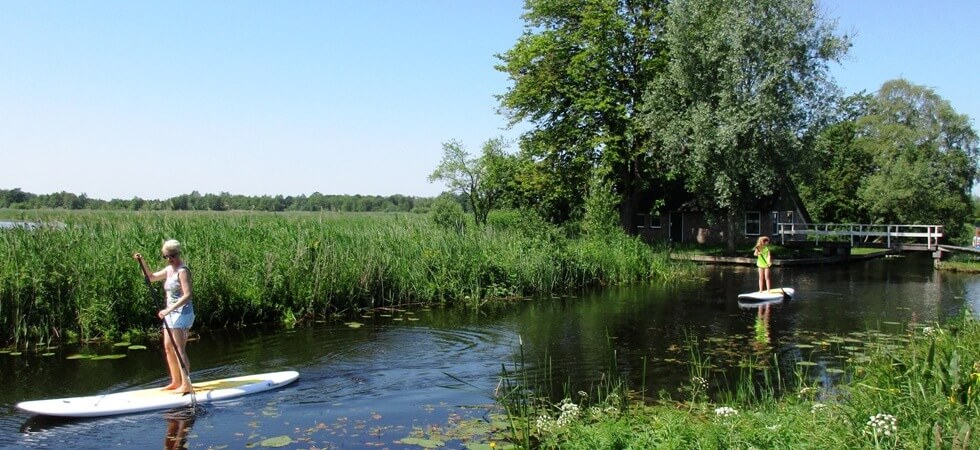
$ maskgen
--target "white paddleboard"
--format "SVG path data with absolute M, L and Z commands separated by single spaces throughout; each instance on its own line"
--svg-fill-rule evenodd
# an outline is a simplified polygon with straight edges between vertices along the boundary
M 82 397 L 29 401 L 18 403 L 18 408 L 35 414 L 64 417 L 95 417 L 124 414 L 181 407 L 190 405 L 192 400 L 191 395 L 185 395 L 154 388 Z M 251 375 L 194 383 L 196 400 L 200 404 L 231 398 L 278 388 L 296 380 L 299 375 L 295 370 Z
M 759 291 L 748 293 L 739 294 L 737 298 L 741 301 L 764 301 L 781 299 L 794 296 L 794 289 L 789 287 L 783 288 L 776 288 L 765 291 Z

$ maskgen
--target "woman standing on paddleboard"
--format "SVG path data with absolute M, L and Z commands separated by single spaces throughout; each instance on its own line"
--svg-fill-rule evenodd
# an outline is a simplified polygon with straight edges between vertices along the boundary
M 757 258 L 757 265 L 759 273 L 759 291 L 762 292 L 771 289 L 770 270 L 772 263 L 770 250 L 768 246 L 769 240 L 768 236 L 760 236 L 757 241 L 753 253 Z
M 158 316 L 171 331 L 163 333 L 164 345 L 168 366 L 172 381 L 163 390 L 173 390 L 179 393 L 190 393 L 194 390 L 189 379 L 182 374 L 180 357 L 183 362 L 184 369 L 189 373 L 189 362 L 185 348 L 188 336 L 188 332 L 194 321 L 195 315 L 191 300 L 192 292 L 191 274 L 181 259 L 181 244 L 175 240 L 167 240 L 162 246 L 161 255 L 169 264 L 159 271 L 151 273 L 147 264 L 140 253 L 136 253 L 132 256 L 139 262 L 144 275 L 151 281 L 164 281 L 164 288 L 166 292 L 166 307 L 158 312 Z

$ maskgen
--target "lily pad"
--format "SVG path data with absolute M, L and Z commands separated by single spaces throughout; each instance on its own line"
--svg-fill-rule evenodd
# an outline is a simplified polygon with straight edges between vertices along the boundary
M 266 439 L 260 442 L 259 444 L 264 447 L 273 447 L 275 448 L 280 447 L 284 447 L 290 445 L 293 441 L 289 436 L 284 435 Z
M 91 360 L 112 360 L 125 358 L 128 355 L 124 354 L 109 354 L 107 355 L 103 355 L 95 356 L 91 357 Z
M 810 361 L 800 361 L 795 364 L 802 366 L 815 366 L 818 364 L 817 363 Z
M 483 442 L 479 443 L 474 443 L 466 444 L 465 447 L 468 450 L 497 450 L 516 449 L 517 447 L 510 443 L 486 443 Z
M 351 328 L 359 328 L 364 325 L 362 323 L 354 322 L 349 322 L 344 324 Z
M 46 353 L 42 353 L 41 356 L 45 356 L 46 357 L 55 355 L 55 353 L 51 352 L 44 352 Z
M 837 368 L 829 368 L 825 370 L 827 371 L 826 372 L 830 374 L 841 374 L 845 373 L 845 371 L 841 369 Z
M 89 359 L 96 355 L 84 354 L 74 354 L 66 357 L 66 359 L 70 360 L 85 359 Z
M 146 350 L 147 348 L 146 346 L 142 345 L 132 345 L 127 348 L 130 350 Z
M 22 352 L 14 351 L 9 353 L 10 356 L 18 356 L 22 355 Z
M 129 342 L 119 342 L 112 345 L 115 347 L 127 347 L 131 346 L 131 343 Z
M 399 442 L 403 444 L 410 445 L 416 445 L 420 446 L 424 448 L 436 448 L 445 446 L 445 442 L 440 440 L 422 438 L 412 437 L 408 437 L 400 440 Z

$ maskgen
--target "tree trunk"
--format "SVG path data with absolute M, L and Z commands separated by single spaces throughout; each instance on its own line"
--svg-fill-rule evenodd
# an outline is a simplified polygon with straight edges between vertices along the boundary
M 726 221 L 726 252 L 730 255 L 735 255 L 736 235 L 737 224 L 735 212 L 731 211 L 727 214 Z

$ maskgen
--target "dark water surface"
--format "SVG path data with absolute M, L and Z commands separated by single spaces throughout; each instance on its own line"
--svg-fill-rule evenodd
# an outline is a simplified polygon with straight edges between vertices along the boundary
M 503 365 L 512 371 L 520 353 L 531 375 L 550 374 L 557 386 L 567 382 L 573 391 L 585 390 L 614 366 L 650 395 L 673 392 L 690 378 L 688 343 L 695 342 L 717 368 L 712 378 L 725 379 L 746 355 L 776 355 L 789 369 L 804 361 L 813 376 L 832 379 L 839 361 L 812 342 L 829 340 L 846 345 L 860 345 L 862 333 L 872 330 L 901 335 L 910 326 L 934 325 L 967 308 L 976 312 L 980 306 L 980 276 L 936 272 L 927 254 L 818 268 L 788 268 L 775 271 L 773 283 L 797 289 L 797 299 L 770 307 L 769 344 L 757 343 L 753 329 L 758 310 L 739 306 L 736 294 L 756 289 L 756 274 L 753 268 L 721 267 L 707 269 L 704 280 L 665 286 L 636 286 L 566 297 L 525 301 L 478 310 L 416 310 L 349 319 L 364 324 L 357 329 L 338 322 L 308 324 L 292 330 L 250 328 L 242 331 L 206 332 L 188 346 L 195 380 L 283 370 L 299 370 L 301 379 L 285 388 L 206 406 L 206 413 L 186 422 L 164 411 L 100 419 L 68 420 L 33 417 L 13 407 L 19 401 L 113 392 L 166 384 L 164 364 L 157 341 L 146 342 L 148 350 L 129 350 L 109 344 L 58 347 L 50 357 L 30 350 L 17 357 L 0 353 L 0 448 L 156 448 L 176 443 L 191 448 L 261 448 L 266 439 L 286 436 L 293 441 L 287 448 L 421 448 L 398 442 L 414 434 L 450 434 L 467 420 L 487 421 Z M 114 360 L 67 360 L 66 356 L 81 352 L 104 354 L 127 353 L 127 357 Z M 466 436 L 447 440 L 447 448 L 464 448 Z M 172 434 L 184 437 L 180 442 L 166 440 Z

